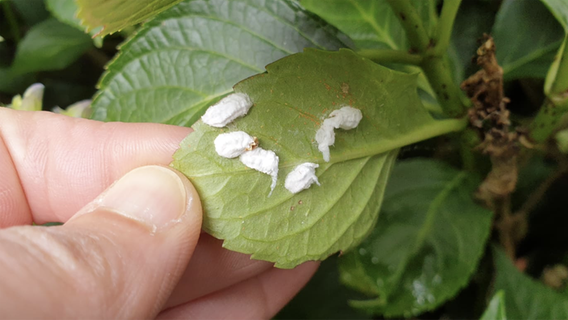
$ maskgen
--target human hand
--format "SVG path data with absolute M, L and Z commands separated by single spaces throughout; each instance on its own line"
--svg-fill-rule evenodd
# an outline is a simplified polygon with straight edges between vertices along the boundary
M 317 268 L 317 263 L 307 263 L 292 270 L 275 269 L 267 262 L 250 260 L 249 256 L 224 250 L 219 241 L 201 232 L 201 206 L 197 193 L 185 177 L 172 169 L 150 165 L 167 165 L 182 139 L 191 131 L 187 128 L 154 124 L 103 123 L 67 117 L 45 112 L 22 112 L 0 107 L 0 313 L 3 318 L 181 318 L 210 319 L 227 318 L 268 319 L 278 312 L 308 280 Z M 32 222 L 39 224 L 59 220 L 65 225 L 54 227 L 31 227 Z

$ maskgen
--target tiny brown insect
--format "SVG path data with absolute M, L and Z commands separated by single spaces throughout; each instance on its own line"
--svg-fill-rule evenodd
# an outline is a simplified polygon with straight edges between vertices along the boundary
M 248 151 L 251 151 L 255 149 L 259 144 L 258 139 L 257 137 L 253 137 L 253 142 L 249 147 L 244 150 Z
M 341 89 L 343 94 L 348 94 L 349 92 L 350 87 L 349 86 L 347 83 L 342 83 L 341 85 Z

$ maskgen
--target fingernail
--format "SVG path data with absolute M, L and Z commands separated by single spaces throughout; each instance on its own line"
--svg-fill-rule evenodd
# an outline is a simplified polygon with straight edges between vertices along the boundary
M 168 168 L 157 166 L 146 166 L 132 170 L 111 186 L 101 197 L 97 202 L 98 208 L 102 207 L 132 219 L 142 222 L 155 230 L 163 227 L 179 219 L 185 213 L 187 205 L 187 193 L 180 177 L 174 172 Z

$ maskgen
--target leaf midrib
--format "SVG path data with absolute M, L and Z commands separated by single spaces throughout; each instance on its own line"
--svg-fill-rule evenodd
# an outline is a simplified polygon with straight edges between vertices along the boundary
M 362 146 L 358 149 L 352 150 L 341 155 L 332 155 L 330 162 L 325 162 L 318 152 L 318 158 L 314 157 L 312 158 L 300 157 L 278 166 L 281 168 L 288 168 L 296 166 L 307 161 L 323 165 L 332 165 L 338 163 L 372 156 L 394 150 L 410 144 L 443 134 L 463 129 L 467 123 L 462 119 L 449 119 L 447 120 L 441 120 L 433 121 L 430 125 L 424 126 L 414 131 L 405 134 L 403 138 L 392 140 L 380 140 L 376 141 L 371 145 Z M 218 172 L 202 174 L 195 174 L 190 176 L 195 178 L 221 176 L 242 171 L 252 170 L 243 165 L 243 168 L 235 170 L 232 167 L 231 172 Z M 212 129 L 210 132 L 214 132 Z

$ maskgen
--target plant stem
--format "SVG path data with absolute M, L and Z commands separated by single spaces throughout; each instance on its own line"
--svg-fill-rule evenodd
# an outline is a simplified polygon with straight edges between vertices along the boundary
M 411 50 L 420 53 L 423 59 L 420 65 L 437 96 L 439 102 L 445 114 L 451 117 L 457 118 L 463 116 L 466 110 L 462 100 L 462 93 L 452 78 L 452 73 L 447 60 L 445 50 L 438 55 L 433 54 L 430 49 L 432 42 L 422 23 L 422 21 L 409 0 L 387 0 L 402 25 L 411 44 Z M 440 21 L 439 25 L 447 25 L 449 30 L 444 31 L 444 38 L 447 31 L 448 43 L 451 32 L 451 26 L 455 17 L 456 6 L 459 6 L 459 0 L 449 0 L 451 2 L 446 10 L 446 18 L 447 22 Z
M 438 100 L 444 111 L 449 117 L 461 117 L 465 112 L 465 107 L 462 102 L 461 95 L 462 93 L 453 80 L 451 70 L 448 63 L 443 58 L 434 56 L 429 56 L 424 59 L 421 66 L 426 76 L 438 98 Z
M 537 188 L 528 198 L 517 212 L 512 215 L 510 208 L 510 198 L 500 199 L 509 203 L 501 202 L 501 206 L 497 206 L 496 213 L 499 220 L 496 224 L 497 229 L 499 233 L 500 242 L 510 257 L 514 260 L 516 247 L 519 241 L 525 237 L 528 227 L 528 216 L 540 202 L 547 191 L 557 180 L 568 172 L 568 163 L 564 162 L 560 163 L 555 173 L 551 175 L 544 181 Z
M 97 49 L 93 48 L 86 52 L 87 55 L 93 63 L 93 64 L 102 69 L 105 69 L 106 66 L 110 60 L 103 52 Z
M 425 52 L 428 48 L 430 44 L 430 39 L 423 25 L 420 17 L 409 0 L 387 0 L 387 1 L 395 13 L 402 25 L 412 46 L 411 50 L 414 50 L 421 53 Z
M 516 225 L 515 220 L 511 212 L 511 206 L 510 195 L 503 198 L 498 200 L 497 199 L 496 209 L 496 213 L 499 218 L 499 220 L 497 224 L 497 228 L 499 232 L 499 240 L 505 251 L 511 260 L 514 261 L 516 257 L 515 233 L 515 229 Z
M 459 132 L 464 130 L 468 123 L 468 119 L 464 117 L 460 119 L 451 119 L 439 120 L 431 125 L 419 127 L 399 139 L 386 141 L 380 143 L 375 145 L 369 145 L 362 148 L 354 149 L 347 155 L 339 155 L 333 158 L 333 162 L 340 162 L 368 156 L 390 151 L 414 143 L 438 136 L 454 132 Z M 317 162 L 319 158 L 315 157 L 313 160 L 309 158 L 310 161 Z
M 527 199 L 522 205 L 515 215 L 523 219 L 526 219 L 529 213 L 533 211 L 535 207 L 539 204 L 545 194 L 552 185 L 557 180 L 568 172 L 568 163 L 561 163 L 558 168 L 553 174 L 548 176 L 536 189 Z
M 413 54 L 401 50 L 379 49 L 364 49 L 357 52 L 362 56 L 372 60 L 378 63 L 399 63 L 415 65 L 420 65 L 423 59 L 421 55 Z
M 564 94 L 554 94 L 547 97 L 543 105 L 529 127 L 531 137 L 538 142 L 542 142 L 548 138 L 556 128 L 558 123 L 565 112 L 568 111 L 568 95 Z
M 436 26 L 438 22 L 437 5 L 437 0 L 429 0 L 428 7 L 429 11 L 429 15 L 430 27 L 426 30 L 428 34 L 433 34 Z
M 480 154 L 475 152 L 474 148 L 480 144 L 480 140 L 477 133 L 471 128 L 468 128 L 463 131 L 459 133 L 459 138 L 460 154 L 462 162 L 462 168 L 467 171 L 475 173 L 483 171 L 480 168 L 482 161 L 480 161 Z
M 18 23 L 15 15 L 11 7 L 10 2 L 11 1 L 1 1 L 6 18 L 10 26 L 10 28 L 13 38 L 13 40 L 17 43 L 21 40 L 20 31 Z
M 455 19 L 457 13 L 461 2 L 461 0 L 444 0 L 442 11 L 438 22 L 436 28 L 433 38 L 434 46 L 433 51 L 433 55 L 438 56 L 443 55 L 448 49 Z

